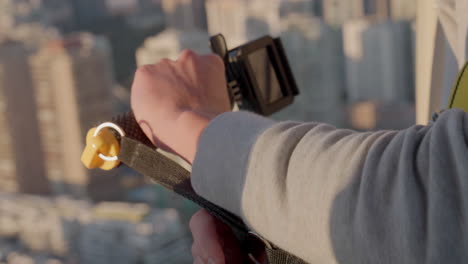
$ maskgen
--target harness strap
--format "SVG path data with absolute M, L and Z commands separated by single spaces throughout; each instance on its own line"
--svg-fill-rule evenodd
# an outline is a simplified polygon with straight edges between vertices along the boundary
M 280 264 L 284 263 L 291 264 L 307 264 L 304 261 L 282 250 L 275 249 L 271 249 L 267 247 L 268 248 L 265 248 L 269 264 Z
M 452 91 L 449 102 L 448 108 L 456 108 L 464 110 L 466 112 L 468 112 L 468 62 L 467 62 L 459 74 L 457 79 L 452 90 Z
M 150 178 L 167 189 L 176 193 L 206 209 L 213 215 L 238 231 L 247 232 L 247 228 L 243 222 L 236 216 L 197 195 L 193 189 L 190 180 L 190 172 L 184 168 L 155 150 L 137 141 L 127 137 L 121 138 L 121 149 L 119 158 L 123 163 L 142 174 Z

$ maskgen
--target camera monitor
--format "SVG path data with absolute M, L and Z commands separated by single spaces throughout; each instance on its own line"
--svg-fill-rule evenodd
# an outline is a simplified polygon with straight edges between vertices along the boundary
M 223 35 L 218 35 L 211 38 L 212 50 L 224 59 L 226 66 L 226 72 L 232 101 L 237 103 L 241 108 L 251 110 L 263 115 L 269 115 L 282 109 L 292 103 L 295 96 L 299 94 L 296 83 L 293 76 L 281 42 L 279 38 L 276 39 L 266 36 L 231 50 L 227 51 Z

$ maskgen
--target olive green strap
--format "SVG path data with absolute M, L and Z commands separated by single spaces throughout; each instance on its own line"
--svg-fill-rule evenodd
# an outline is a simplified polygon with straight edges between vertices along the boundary
M 118 159 L 131 168 L 148 177 L 164 187 L 194 202 L 200 206 L 208 210 L 210 213 L 238 231 L 247 232 L 247 228 L 240 218 L 220 207 L 219 207 L 196 194 L 192 187 L 190 179 L 190 172 L 175 162 L 160 153 L 154 149 L 128 137 L 121 138 L 121 150 Z
M 266 252 L 269 264 L 307 264 L 307 263 L 293 255 L 287 253 L 281 250 L 275 249 L 271 249 L 267 247 Z
M 457 79 L 452 90 L 452 91 L 449 102 L 448 108 L 455 108 L 465 110 L 463 111 L 468 112 L 468 62 L 467 62 L 459 74 Z

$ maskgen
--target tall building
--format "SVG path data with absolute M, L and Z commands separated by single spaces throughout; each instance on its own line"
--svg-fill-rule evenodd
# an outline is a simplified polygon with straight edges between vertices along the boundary
M 16 42 L 6 41 L 0 44 L 0 157 L 0 191 L 13 192 L 22 192 L 36 194 L 45 194 L 49 193 L 49 187 L 45 172 L 44 164 L 42 159 L 41 142 L 38 129 L 38 121 L 36 117 L 36 104 L 34 97 L 33 81 L 29 72 L 28 61 L 29 54 L 24 46 Z
M 367 31 L 363 33 L 364 45 L 364 50 L 368 51 L 369 55 L 365 56 L 366 64 L 374 66 L 366 73 L 373 77 L 371 83 L 372 86 L 379 87 L 380 92 L 379 96 L 386 101 L 412 102 L 414 98 L 414 60 L 412 36 L 413 33 L 410 22 L 400 21 L 395 22 L 391 21 L 387 21 L 373 26 Z
M 209 37 L 206 32 L 198 31 L 192 31 L 184 32 L 172 29 L 168 29 L 153 37 L 146 39 L 142 46 L 138 49 L 136 53 L 137 65 L 153 64 L 164 58 L 167 58 L 175 60 L 183 49 L 191 49 L 201 54 L 206 54 L 210 52 L 209 45 Z
M 60 38 L 60 34 L 57 28 L 47 26 L 43 24 L 37 23 L 28 23 L 16 26 L 14 30 L 10 31 L 8 34 L 8 38 L 21 43 L 29 50 L 34 51 L 40 46 L 46 44 L 52 40 Z
M 17 0 L 0 0 L 0 35 L 1 35 L 11 30 L 16 26 L 25 23 L 38 22 L 42 19 L 41 8 L 41 1 Z
M 106 4 L 106 0 L 71 0 L 74 13 L 75 22 L 78 27 L 85 26 L 89 25 L 94 22 L 100 20 L 104 18 L 108 15 Z
M 13 20 L 13 7 L 12 3 L 8 0 L 0 0 L 0 35 L 2 35 L 9 31 L 13 25 L 14 21 Z
M 378 100 L 388 102 L 411 102 L 413 98 L 414 79 L 413 74 L 414 57 L 412 43 L 412 32 L 409 22 L 393 22 L 389 21 L 376 24 L 364 21 L 350 21 L 344 27 L 344 43 L 346 58 L 346 67 L 348 88 L 347 92 L 350 102 L 366 100 Z
M 0 263 L 42 263 L 55 264 L 59 263 L 114 264 L 153 264 L 158 263 L 179 264 L 192 263 L 192 258 L 190 252 L 191 241 L 180 216 L 175 209 L 158 209 L 152 208 L 145 204 L 135 204 L 108 202 L 95 204 L 82 200 L 74 200 L 62 197 L 52 199 L 39 196 L 0 194 L 0 251 Z M 19 254 L 23 255 L 24 260 L 15 262 L 10 259 Z M 45 258 L 60 260 L 64 262 L 53 261 L 47 262 Z
M 231 0 L 206 0 L 206 6 L 208 25 L 208 30 L 211 35 L 221 33 L 225 36 L 228 46 L 232 48 L 245 42 L 247 38 L 247 31 L 246 22 L 248 18 L 247 7 L 244 0 L 233 1 Z
M 361 17 L 365 15 L 366 11 L 366 4 L 365 0 L 349 0 L 345 1 L 339 0 L 323 0 L 323 15 L 326 22 L 332 25 L 337 25 L 335 26 L 341 25 L 347 21 L 352 19 Z
M 347 92 L 347 97 L 350 102 L 355 102 L 370 98 L 362 98 L 366 94 L 365 90 L 369 85 L 367 70 L 364 61 L 364 54 L 365 56 L 363 33 L 371 27 L 372 21 L 366 18 L 360 18 L 362 19 L 357 19 L 346 22 L 343 26 L 343 45 L 345 57 Z
M 378 18 L 378 19 L 385 20 L 391 17 L 391 9 L 390 5 L 392 1 L 393 0 L 368 0 L 367 3 L 369 7 L 369 11 L 368 15 L 371 16 Z
M 247 6 L 248 19 L 246 24 L 247 32 L 247 40 L 253 40 L 268 34 L 275 36 L 279 34 L 281 30 L 281 16 L 280 18 L 281 10 L 281 0 L 271 0 L 267 2 L 263 0 L 251 0 L 246 2 Z
M 229 47 L 233 47 L 243 44 L 248 41 L 256 39 L 268 34 L 275 36 L 280 34 L 281 30 L 281 19 L 282 11 L 288 8 L 282 5 L 283 1 L 279 0 L 263 1 L 265 0 L 240 0 L 236 1 L 226 0 L 207 0 L 206 6 L 208 21 L 208 28 L 211 35 L 221 33 L 226 37 Z
M 312 15 L 314 16 L 321 17 L 323 14 L 323 5 L 322 7 L 323 1 L 321 0 L 289 0 L 287 1 L 282 1 L 281 4 L 280 17 L 284 17 L 291 13 L 296 14 Z
M 139 4 L 140 4 L 138 0 L 107 0 L 106 2 L 106 6 L 107 10 L 110 15 L 122 15 L 126 16 L 134 14 L 138 12 L 139 10 Z
M 391 17 L 395 20 L 414 20 L 416 17 L 416 12 L 418 1 L 416 0 L 392 0 L 389 5 Z
M 295 77 L 301 93 L 296 99 L 293 104 L 275 116 L 281 119 L 297 119 L 305 121 L 316 121 L 325 122 L 340 126 L 343 124 L 344 87 L 345 83 L 343 63 L 344 59 L 342 49 L 342 37 L 341 30 L 332 27 L 324 23 L 321 19 L 310 16 L 297 14 L 293 14 L 283 19 L 283 30 L 281 37 Z
M 42 23 L 48 25 L 56 27 L 62 30 L 68 30 L 72 28 L 74 24 L 74 12 L 71 0 L 40 0 L 41 6 L 40 10 Z
M 184 31 L 189 30 L 199 30 L 203 31 L 207 30 L 207 24 L 205 6 L 205 0 L 162 0 L 162 5 L 164 12 L 166 16 L 166 23 L 168 28 L 172 28 Z
M 365 15 L 375 17 L 381 20 L 385 20 L 389 18 L 396 20 L 414 20 L 416 16 L 416 12 L 417 0 L 364 0 L 365 6 Z
M 113 113 L 113 97 L 111 93 L 113 82 L 109 43 L 103 38 L 83 33 L 74 35 L 58 41 L 53 42 L 39 51 L 31 60 L 32 74 L 34 79 L 37 107 L 37 113 L 47 174 L 52 190 L 56 194 L 70 194 L 75 197 L 90 197 L 96 200 L 118 198 L 122 190 L 118 178 L 110 173 L 106 173 L 99 171 L 87 171 L 80 162 L 81 153 L 84 147 L 87 130 L 98 123 L 109 119 Z
M 42 0 L 38 1 L 24 0 L 0 0 L 0 35 L 3 35 L 7 33 L 15 33 L 18 26 L 34 23 L 38 23 L 44 26 L 54 26 L 62 29 L 66 29 L 70 28 L 73 21 L 72 7 L 69 0 Z

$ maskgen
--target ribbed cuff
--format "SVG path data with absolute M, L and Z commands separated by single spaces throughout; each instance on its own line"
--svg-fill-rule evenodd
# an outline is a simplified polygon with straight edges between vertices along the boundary
M 241 203 L 245 179 L 249 161 L 249 157 L 251 150 L 260 134 L 275 123 L 274 121 L 248 112 L 229 112 L 216 117 L 203 132 L 198 144 L 197 151 L 192 168 L 192 184 L 195 190 L 199 195 L 237 215 L 242 218 Z

